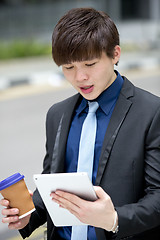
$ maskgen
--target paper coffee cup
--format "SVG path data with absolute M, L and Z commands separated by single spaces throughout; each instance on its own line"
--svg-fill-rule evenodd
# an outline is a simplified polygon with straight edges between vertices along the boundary
M 24 180 L 24 175 L 19 174 L 21 173 L 17 173 L 7 178 L 0 182 L 0 191 L 3 197 L 9 201 L 11 209 L 12 208 L 18 208 L 19 210 L 19 218 L 22 218 L 33 212 L 35 209 L 34 204 L 31 197 Z

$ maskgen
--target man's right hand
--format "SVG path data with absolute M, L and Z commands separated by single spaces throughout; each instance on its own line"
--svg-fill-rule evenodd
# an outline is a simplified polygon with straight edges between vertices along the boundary
M 0 205 L 4 207 L 6 207 L 2 210 L 2 214 L 4 217 L 2 218 L 2 222 L 8 224 L 8 228 L 11 229 L 16 229 L 18 230 L 24 228 L 29 222 L 31 215 L 31 214 L 21 219 L 20 220 L 17 214 L 19 213 L 19 210 L 16 208 L 10 208 L 9 203 L 9 201 L 5 199 L 1 199 L 3 200 L 0 200 Z

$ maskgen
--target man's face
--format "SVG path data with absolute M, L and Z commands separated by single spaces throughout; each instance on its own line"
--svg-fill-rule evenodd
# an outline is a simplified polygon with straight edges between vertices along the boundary
M 62 65 L 62 69 L 65 77 L 71 84 L 85 99 L 89 100 L 93 100 L 97 98 L 102 92 L 112 84 L 116 77 L 116 75 L 114 71 L 114 65 L 119 59 L 119 57 L 111 58 L 110 58 L 103 52 L 101 56 L 101 58 L 97 58 L 87 61 L 73 62 L 69 64 L 66 64 Z

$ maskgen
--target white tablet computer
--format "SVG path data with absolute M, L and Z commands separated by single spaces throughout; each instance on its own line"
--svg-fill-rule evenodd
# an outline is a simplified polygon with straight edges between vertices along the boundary
M 87 174 L 88 173 L 57 173 L 53 174 L 36 174 L 33 176 L 35 183 L 44 203 L 51 218 L 55 226 L 67 226 L 80 225 L 84 225 L 84 223 L 83 223 L 66 209 L 60 208 L 58 204 L 52 201 L 50 194 L 51 192 L 55 192 L 57 190 L 62 190 L 68 192 L 73 193 L 82 198 L 90 201 L 94 201 L 98 198 L 97 197 L 92 184 Z

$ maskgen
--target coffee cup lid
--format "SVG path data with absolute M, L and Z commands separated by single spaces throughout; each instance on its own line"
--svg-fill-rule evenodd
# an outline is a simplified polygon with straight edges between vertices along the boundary
M 25 176 L 20 174 L 20 173 L 16 173 L 14 174 L 9 177 L 5 179 L 0 182 L 0 191 L 10 186 L 23 179 L 24 177 Z

